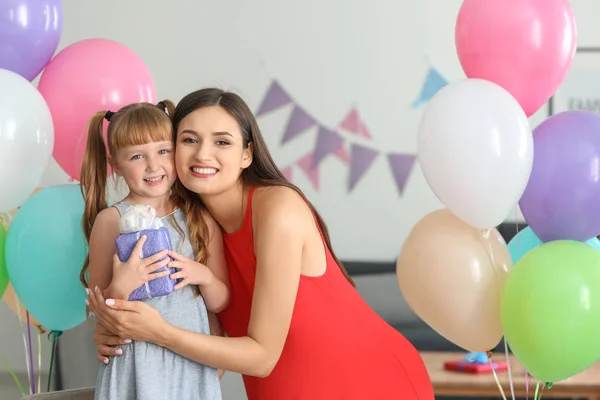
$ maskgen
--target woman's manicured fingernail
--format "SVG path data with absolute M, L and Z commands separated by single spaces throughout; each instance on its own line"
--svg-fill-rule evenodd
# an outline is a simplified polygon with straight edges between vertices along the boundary
M 116 351 L 115 349 L 115 354 L 120 355 L 124 354 L 123 353 L 123 350 L 121 349 L 117 349 Z
M 124 339 L 124 342 L 127 344 L 129 344 L 133 341 L 130 339 Z
M 99 291 L 98 286 L 95 286 L 94 291 L 97 292 Z
M 88 307 L 89 307 L 89 302 L 86 298 L 85 301 L 85 302 Z
M 89 292 L 89 288 L 85 288 L 86 292 L 86 295 L 89 296 L 90 290 Z
M 109 359 L 107 358 L 106 358 L 103 360 L 104 364 L 108 364 L 109 363 Z
M 115 304 L 115 300 L 113 299 L 106 299 L 106 302 L 105 300 L 106 305 L 111 306 L 113 306 Z

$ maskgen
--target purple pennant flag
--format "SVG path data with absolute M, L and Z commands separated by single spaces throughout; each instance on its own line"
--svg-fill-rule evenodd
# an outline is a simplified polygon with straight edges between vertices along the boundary
M 284 144 L 288 141 L 292 139 L 302 132 L 316 125 L 315 119 L 306 113 L 303 109 L 296 105 L 295 105 L 287 125 L 284 135 L 282 139 L 282 144 Z
M 407 181 L 416 160 L 416 155 L 412 154 L 395 154 L 391 153 L 393 154 L 388 154 L 388 158 L 396 184 L 400 194 L 402 195 Z
M 313 153 L 309 153 L 306 155 L 297 162 L 297 165 L 300 167 L 311 182 L 313 186 L 318 191 L 320 187 L 320 176 L 318 168 L 313 167 Z
M 330 153 L 334 152 L 343 146 L 344 140 L 341 135 L 334 131 L 329 129 L 322 126 L 319 126 L 313 159 L 313 166 L 319 165 L 322 160 L 327 157 Z
M 290 97 L 284 89 L 280 86 L 278 82 L 274 80 L 268 90 L 256 114 L 257 117 L 277 109 L 291 103 L 292 101 Z
M 353 144 L 351 149 L 350 172 L 349 191 L 352 191 L 358 182 L 375 160 L 379 153 L 378 151 L 371 148 L 356 144 Z

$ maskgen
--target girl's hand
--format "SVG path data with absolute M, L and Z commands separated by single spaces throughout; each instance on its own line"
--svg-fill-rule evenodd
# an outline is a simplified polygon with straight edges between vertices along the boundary
M 93 290 L 88 290 L 88 300 L 90 311 L 92 311 L 99 323 L 105 327 L 110 327 L 110 330 L 120 337 L 133 340 L 157 343 L 162 336 L 168 329 L 169 325 L 161 316 L 158 311 L 144 302 L 115 299 L 105 299 L 100 289 L 96 288 Z
M 205 286 L 210 284 L 214 278 L 212 271 L 206 266 L 191 259 L 170 250 L 167 254 L 176 261 L 169 262 L 168 266 L 170 267 L 179 269 L 179 271 L 170 275 L 171 279 L 183 279 L 175 287 L 175 289 L 179 289 L 189 284 L 192 284 L 200 286 Z
M 141 251 L 147 237 L 144 234 L 137 242 L 129 258 L 125 263 L 121 262 L 116 253 L 113 258 L 113 276 L 111 284 L 108 291 L 113 297 L 127 299 L 132 292 L 149 281 L 169 275 L 170 271 L 166 270 L 161 272 L 154 273 L 154 271 L 167 265 L 171 261 L 167 256 L 169 250 L 164 250 L 149 257 L 145 258 L 140 258 Z
M 111 346 L 124 345 L 131 343 L 131 339 L 123 339 L 116 335 L 99 323 L 94 323 L 94 332 L 93 339 L 95 343 L 97 351 L 97 360 L 108 365 L 110 356 L 117 356 L 122 355 L 124 350 L 119 347 L 113 347 Z

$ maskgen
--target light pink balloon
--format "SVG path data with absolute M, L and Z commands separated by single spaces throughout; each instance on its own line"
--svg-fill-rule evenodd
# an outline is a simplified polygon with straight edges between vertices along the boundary
M 572 63 L 576 48 L 577 36 L 576 24 L 569 0 L 464 0 L 459 13 L 455 33 L 456 46 L 460 62 L 467 77 L 484 79 L 495 83 L 505 88 L 517 99 L 527 116 L 531 116 L 545 104 L 563 81 Z
M 53 156 L 66 173 L 74 179 L 79 180 L 82 160 L 87 134 L 88 121 L 95 113 L 101 110 L 116 111 L 127 104 L 135 102 L 156 102 L 156 92 L 152 75 L 142 59 L 129 48 L 118 42 L 106 39 L 87 39 L 75 43 L 63 49 L 49 63 L 40 78 L 38 88 L 48 104 L 54 121 L 55 141 Z

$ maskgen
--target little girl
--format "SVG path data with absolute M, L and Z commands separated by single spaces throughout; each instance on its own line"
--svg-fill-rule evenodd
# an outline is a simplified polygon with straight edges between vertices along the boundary
M 126 106 L 115 113 L 108 111 L 98 112 L 90 121 L 86 149 L 81 172 L 81 185 L 85 201 L 83 221 L 84 232 L 89 244 L 89 254 L 81 273 L 81 279 L 86 288 L 103 290 L 110 297 L 127 299 L 134 290 L 151 280 L 166 276 L 170 271 L 152 273 L 163 266 L 175 267 L 177 272 L 171 275 L 171 279 L 180 279 L 174 291 L 168 295 L 152 297 L 145 301 L 159 311 L 164 318 L 183 329 L 208 334 L 221 329 L 214 325 L 217 320 L 211 313 L 218 313 L 227 306 L 229 299 L 228 278 L 222 247 L 222 234 L 215 221 L 206 214 L 204 218 L 204 243 L 190 243 L 185 214 L 175 203 L 171 188 L 177 178 L 174 164 L 172 124 L 173 104 L 169 101 L 163 101 L 155 105 L 148 103 L 137 103 Z M 95 400 L 136 400 L 159 399 L 198 400 L 221 400 L 219 373 L 216 369 L 192 361 L 169 350 L 148 342 L 134 342 L 128 345 L 116 351 L 121 356 L 102 366 L 97 379 Z M 138 256 L 146 237 L 141 237 L 128 261 L 122 263 L 116 255 L 116 240 L 120 234 L 119 225 L 120 216 L 135 204 L 151 205 L 169 232 L 173 251 L 168 253 L 175 261 L 168 258 L 166 250 L 143 259 Z M 115 173 L 123 178 L 130 192 L 125 199 L 108 208 L 106 199 L 107 163 L 111 165 Z M 103 136 L 103 121 L 108 120 L 108 156 Z

